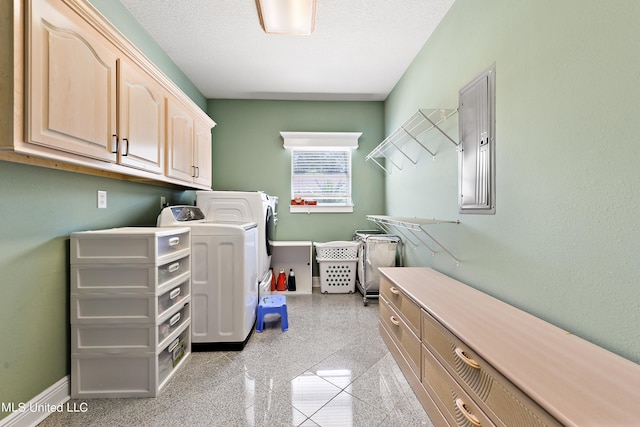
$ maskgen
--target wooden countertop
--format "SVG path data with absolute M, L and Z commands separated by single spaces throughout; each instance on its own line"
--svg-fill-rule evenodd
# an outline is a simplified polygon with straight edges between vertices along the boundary
M 563 424 L 579 426 L 640 426 L 640 365 L 613 353 L 449 277 L 429 268 L 409 267 L 387 267 L 379 271 L 480 356 Z

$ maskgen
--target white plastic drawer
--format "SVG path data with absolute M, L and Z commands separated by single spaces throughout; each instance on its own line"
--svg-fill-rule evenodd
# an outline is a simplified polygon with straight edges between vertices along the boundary
M 98 294 L 71 294 L 71 324 L 97 324 L 126 323 L 138 323 L 155 324 L 158 316 L 157 309 L 157 297 L 152 296 L 132 294 L 126 295 Z
M 71 293 L 87 292 L 100 293 L 110 293 L 155 293 L 156 284 L 157 266 L 136 264 L 126 265 L 100 264 L 102 265 L 75 265 L 71 267 Z
M 190 252 L 190 228 L 174 228 L 129 227 L 112 229 L 71 233 L 70 256 L 71 264 L 100 263 L 117 263 L 121 264 L 136 263 L 144 263 L 151 264 L 168 257 L 176 257 Z
M 168 379 L 178 367 L 187 357 L 190 353 L 191 344 L 190 337 L 190 328 L 186 328 L 176 339 L 171 341 L 158 355 L 158 376 L 160 388 L 161 388 Z
M 121 325 L 90 325 L 72 326 L 71 331 L 71 354 L 95 353 L 98 352 L 105 353 L 142 352 L 154 352 L 157 346 L 156 337 L 156 331 L 157 327 L 154 325 L 136 324 L 125 324 Z
M 161 317 L 169 310 L 176 305 L 183 301 L 190 296 L 190 281 L 188 278 L 186 281 L 180 284 L 169 290 L 162 295 L 158 297 L 158 312 Z
M 157 397 L 158 385 L 156 370 L 156 353 L 139 352 L 141 353 L 125 353 L 119 354 L 97 353 L 72 356 L 71 363 L 71 398 L 77 398 L 153 397 Z
M 158 333 L 158 342 L 161 343 L 166 339 L 173 333 L 179 329 L 183 325 L 190 320 L 190 306 L 187 302 L 177 313 L 171 314 L 168 318 L 158 325 L 157 329 Z
M 158 283 L 158 287 L 162 287 L 162 286 L 178 277 L 183 276 L 190 271 L 190 256 L 187 256 L 180 259 L 169 262 L 158 267 L 158 272 L 157 277 Z
M 181 232 L 170 235 L 158 237 L 157 246 L 158 256 L 159 258 L 168 256 L 175 253 L 186 250 L 190 250 L 191 246 L 190 238 L 190 234 L 188 230 L 185 232 Z

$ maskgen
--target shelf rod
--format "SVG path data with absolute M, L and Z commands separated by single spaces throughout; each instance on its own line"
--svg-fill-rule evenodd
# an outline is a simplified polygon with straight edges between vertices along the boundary
M 445 120 L 449 118 L 453 113 L 445 117 L 445 119 L 435 123 L 427 116 L 421 111 L 423 110 L 418 110 L 421 115 L 428 121 L 441 133 L 451 142 L 457 147 L 459 144 L 454 141 L 451 137 L 438 126 L 441 123 Z M 458 110 L 454 110 L 454 112 L 456 111 Z
M 403 126 L 400 128 L 425 150 L 431 154 L 433 158 L 436 155 L 423 144 Z M 425 117 L 424 114 L 420 113 Z

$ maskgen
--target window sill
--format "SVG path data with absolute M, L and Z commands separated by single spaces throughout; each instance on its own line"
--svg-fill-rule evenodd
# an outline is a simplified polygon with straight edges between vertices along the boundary
M 354 210 L 354 206 L 338 206 L 316 205 L 289 205 L 290 213 L 304 213 L 308 214 L 315 213 L 352 213 Z

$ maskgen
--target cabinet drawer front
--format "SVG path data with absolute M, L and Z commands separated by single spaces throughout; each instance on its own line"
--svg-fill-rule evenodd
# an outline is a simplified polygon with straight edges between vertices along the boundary
M 464 392 L 442 366 L 434 357 L 427 348 L 422 346 L 422 371 L 421 378 L 423 385 L 429 394 L 432 396 L 442 412 L 452 425 L 467 427 L 476 427 L 495 426 L 490 420 L 476 404 L 473 399 Z
M 422 309 L 422 331 L 421 336 L 423 344 L 438 358 L 449 372 L 464 388 L 468 392 L 482 403 L 485 410 L 496 415 L 492 418 L 497 425 L 511 426 L 536 426 L 559 425 L 556 420 L 549 415 L 534 402 L 526 396 L 474 352 L 466 346 L 429 314 Z
M 420 335 L 420 308 L 416 303 L 406 296 L 403 292 L 384 276 L 381 275 L 380 292 L 385 298 L 404 319 L 416 335 Z
M 380 317 L 381 321 L 398 346 L 407 358 L 417 376 L 419 376 L 420 368 L 420 342 L 418 338 L 412 331 L 404 321 L 384 298 L 380 298 Z

